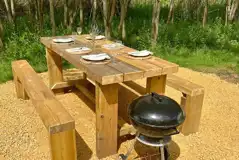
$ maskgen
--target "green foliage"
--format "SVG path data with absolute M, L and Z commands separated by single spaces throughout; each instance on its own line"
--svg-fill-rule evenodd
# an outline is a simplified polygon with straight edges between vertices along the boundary
M 202 67 L 223 68 L 233 69 L 239 73 L 239 23 L 230 24 L 226 26 L 224 24 L 224 20 L 221 18 L 224 12 L 221 6 L 212 6 L 209 10 L 209 21 L 206 27 L 202 28 L 201 21 L 193 21 L 189 19 L 185 20 L 182 13 L 179 9 L 175 11 L 175 19 L 173 24 L 166 24 L 167 18 L 168 8 L 162 8 L 161 11 L 159 31 L 158 42 L 156 48 L 151 48 L 151 22 L 152 6 L 150 5 L 141 4 L 129 9 L 126 21 L 127 40 L 124 43 L 129 46 L 140 50 L 143 49 L 149 49 L 153 51 L 155 55 L 176 63 L 182 66 L 197 69 Z M 8 80 L 12 78 L 11 69 L 11 61 L 21 59 L 27 59 L 37 72 L 46 71 L 45 51 L 43 45 L 40 44 L 40 36 L 51 36 L 51 28 L 49 16 L 45 15 L 44 17 L 44 28 L 42 33 L 39 32 L 37 24 L 32 22 L 29 17 L 25 16 L 17 18 L 16 25 L 15 27 L 5 22 L 4 25 L 4 50 L 0 52 L 0 83 Z M 63 13 L 57 10 L 56 18 L 57 30 L 57 35 L 63 35 L 72 33 L 72 31 L 65 29 L 62 24 Z M 112 25 L 113 31 L 113 37 L 117 38 L 120 37 L 116 26 L 119 24 L 119 17 L 115 17 Z M 90 19 L 85 19 L 84 33 L 88 33 L 90 29 Z M 100 28 L 103 34 L 103 22 L 99 19 L 98 21 Z M 67 62 L 63 62 L 65 67 L 71 67 Z M 74 31 L 78 23 L 78 18 L 73 27 Z

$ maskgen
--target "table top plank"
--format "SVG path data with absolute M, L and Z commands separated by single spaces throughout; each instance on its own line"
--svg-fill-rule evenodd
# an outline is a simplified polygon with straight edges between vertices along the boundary
M 162 67 L 162 74 L 169 74 L 178 72 L 179 65 L 178 67 L 178 65 L 162 59 L 157 57 L 155 57 L 151 59 L 146 60 L 150 63 L 156 65 L 160 67 Z
M 157 57 L 153 57 L 146 59 L 136 59 L 128 56 L 128 52 L 135 51 L 136 50 L 126 46 L 120 49 L 115 50 L 106 49 L 101 46 L 105 44 L 115 43 L 106 39 L 100 40 L 96 40 L 96 45 L 94 53 L 103 52 L 115 57 L 109 63 L 103 64 L 87 64 L 82 62 L 81 58 L 81 54 L 74 54 L 66 52 L 65 50 L 71 48 L 75 47 L 84 46 L 91 48 L 92 46 L 92 40 L 87 40 L 85 37 L 89 35 L 81 35 L 74 38 L 76 39 L 75 43 L 67 44 L 57 44 L 51 41 L 52 39 L 57 37 L 45 37 L 41 38 L 41 42 L 48 48 L 52 50 L 64 58 L 78 68 L 85 72 L 87 76 L 103 85 L 114 83 L 117 83 L 139 79 L 163 75 L 174 73 L 178 71 L 178 65 L 167 61 Z M 60 36 L 61 38 L 64 37 L 72 37 L 70 36 Z
M 76 67 L 80 69 L 86 73 L 88 77 L 102 84 L 103 85 L 115 83 L 119 83 L 123 82 L 123 73 L 114 68 L 111 67 L 106 64 L 87 64 L 82 62 L 81 59 L 81 55 L 79 54 L 72 54 L 65 51 L 66 48 L 67 50 L 67 45 L 58 45 L 56 44 L 50 45 L 48 40 L 43 39 L 42 42 L 46 47 L 48 47 L 53 51 L 58 54 L 71 63 Z
M 152 64 L 143 62 L 143 60 L 135 59 L 131 59 L 127 57 L 124 55 L 121 55 L 117 56 L 117 59 L 127 63 L 140 69 L 144 71 L 143 76 L 144 77 L 149 77 L 154 76 L 161 75 L 162 71 L 162 68 L 160 67 L 158 67 Z
M 135 67 L 131 65 L 128 65 L 127 63 L 117 60 L 114 61 L 116 62 L 112 62 L 106 65 L 110 66 L 115 69 L 125 74 L 122 76 L 124 77 L 124 81 L 128 81 L 135 80 L 143 78 L 143 75 L 144 71 L 139 69 L 140 68 Z

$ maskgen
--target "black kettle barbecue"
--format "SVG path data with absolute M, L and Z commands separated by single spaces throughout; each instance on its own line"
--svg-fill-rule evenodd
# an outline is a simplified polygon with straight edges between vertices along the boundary
M 136 139 L 140 142 L 147 145 L 154 147 L 159 147 L 161 155 L 161 160 L 165 160 L 168 159 L 169 155 L 167 148 L 168 143 L 171 141 L 171 136 L 179 133 L 177 128 L 184 122 L 185 118 L 185 114 L 178 103 L 172 99 L 166 96 L 155 93 L 151 93 L 140 97 L 134 100 L 130 105 L 128 111 L 128 115 L 130 119 L 132 124 L 137 131 Z M 120 155 L 121 159 L 127 159 L 129 152 L 125 155 Z

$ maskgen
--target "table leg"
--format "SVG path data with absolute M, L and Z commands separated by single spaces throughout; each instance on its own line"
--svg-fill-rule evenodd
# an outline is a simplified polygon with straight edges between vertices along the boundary
M 156 93 L 164 95 L 165 93 L 166 83 L 167 75 L 162 75 L 160 76 L 159 76 L 147 78 L 146 91 L 147 93 L 156 92 Z
M 117 144 L 118 134 L 117 136 L 118 122 L 118 84 L 102 85 L 96 82 L 96 91 L 95 89 L 96 95 L 96 150 L 98 158 L 103 158 L 117 153 Z
M 49 80 L 49 85 L 51 89 L 56 83 L 63 82 L 62 59 L 60 56 L 51 50 L 47 48 L 46 49 L 46 54 L 48 70 Z M 59 93 L 59 92 L 63 92 L 63 89 L 56 89 L 58 90 L 54 90 L 55 93 L 55 91 Z

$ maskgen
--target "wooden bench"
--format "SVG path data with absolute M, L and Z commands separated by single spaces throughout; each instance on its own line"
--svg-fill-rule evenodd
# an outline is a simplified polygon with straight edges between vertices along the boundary
M 186 114 L 186 118 L 181 128 L 181 132 L 185 135 L 188 135 L 192 133 L 198 132 L 199 128 L 200 121 L 201 117 L 201 113 L 203 104 L 204 94 L 204 88 L 201 86 L 184 79 L 174 75 L 171 75 L 167 77 L 167 85 L 181 92 L 182 92 L 181 103 L 181 105 L 184 110 Z
M 181 78 L 174 75 L 169 75 L 171 76 L 167 76 L 167 85 L 181 92 L 182 92 L 181 103 L 181 105 L 184 110 L 186 114 L 186 119 L 180 129 L 181 131 L 184 135 L 188 135 L 199 131 L 199 127 L 203 102 L 204 96 L 204 88 L 187 80 Z M 127 117 L 127 112 L 128 106 L 132 101 L 134 99 L 141 95 L 147 94 L 146 93 L 146 88 L 132 81 L 131 81 L 123 83 L 125 86 L 120 88 L 119 91 L 119 113 L 129 124 L 129 121 Z M 128 89 L 130 88 L 134 90 L 132 90 Z
M 37 112 L 46 128 L 49 133 L 49 139 L 51 152 L 51 156 L 52 160 L 76 160 L 77 158 L 76 152 L 75 129 L 75 121 L 62 105 L 55 97 L 53 92 L 48 88 L 37 74 L 33 69 L 26 60 L 22 60 L 12 62 L 12 68 L 16 89 L 17 97 L 19 98 L 26 99 L 30 98 L 30 99 L 35 107 Z

